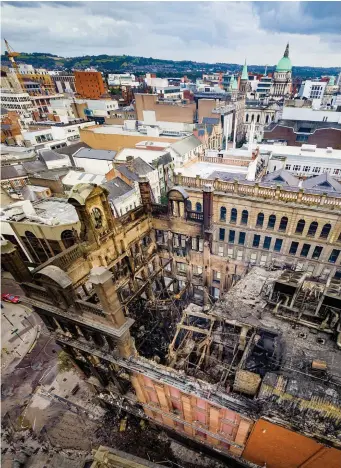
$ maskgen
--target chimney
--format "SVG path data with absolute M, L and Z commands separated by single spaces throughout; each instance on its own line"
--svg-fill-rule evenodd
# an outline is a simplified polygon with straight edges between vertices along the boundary
M 150 213 L 151 211 L 153 200 L 153 196 L 149 181 L 146 176 L 139 176 L 139 182 L 138 180 L 141 197 L 142 204 L 144 208 L 146 213 Z
M 126 165 L 130 168 L 131 168 L 134 160 L 134 157 L 132 156 L 126 156 Z

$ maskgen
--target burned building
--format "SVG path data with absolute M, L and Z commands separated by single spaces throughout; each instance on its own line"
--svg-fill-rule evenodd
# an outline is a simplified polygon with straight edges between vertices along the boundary
M 25 292 L 24 301 L 37 312 L 56 341 L 68 354 L 78 369 L 93 386 L 104 405 L 116 405 L 229 456 L 262 466 L 277 468 L 295 466 L 336 468 L 341 462 L 341 342 L 341 281 L 335 278 L 324 281 L 311 277 L 307 273 L 254 267 L 237 281 L 234 267 L 228 260 L 213 253 L 213 187 L 208 185 L 202 188 L 203 211 L 191 211 L 186 190 L 177 186 L 168 192 L 168 206 L 153 204 L 149 182 L 140 179 L 142 206 L 119 218 L 112 218 L 106 188 L 89 184 L 77 184 L 71 192 L 68 201 L 76 210 L 81 224 L 79 242 L 32 270 L 28 269 L 14 246 L 7 241 L 2 242 L 3 262 Z M 219 280 L 222 297 L 216 302 L 211 287 Z

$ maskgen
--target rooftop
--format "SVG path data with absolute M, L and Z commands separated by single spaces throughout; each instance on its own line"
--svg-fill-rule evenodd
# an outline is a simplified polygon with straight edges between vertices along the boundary
M 200 175 L 201 178 L 209 178 L 211 174 L 217 172 L 221 175 L 224 173 L 231 174 L 247 174 L 247 167 L 229 165 L 225 164 L 219 164 L 207 162 L 197 162 L 189 164 L 185 167 L 179 168 L 176 169 L 176 172 L 189 177 L 196 177 L 196 175 Z
M 80 148 L 77 152 L 73 154 L 74 159 L 75 158 L 83 158 L 99 160 L 113 161 L 114 160 L 116 155 L 116 151 L 102 150 L 87 148 Z
M 122 135 L 139 136 L 143 138 L 145 138 L 145 134 L 139 132 L 135 130 L 125 130 L 122 126 L 118 125 L 100 125 L 85 129 L 94 133 L 105 134 L 117 134 Z M 170 136 L 167 135 L 167 138 L 176 141 L 180 138 L 174 137 Z
M 89 173 L 76 171 L 74 170 L 70 170 L 65 176 L 62 180 L 63 185 L 69 186 L 73 186 L 79 183 L 93 183 L 99 185 L 105 182 L 106 178 L 102 175 L 98 175 Z
M 127 194 L 130 192 L 136 190 L 133 188 L 125 182 L 121 179 L 121 178 L 117 177 L 103 184 L 108 190 L 109 192 L 109 199 L 114 200 L 117 198 Z
M 171 145 L 171 148 L 177 153 L 181 156 L 198 147 L 202 145 L 202 143 L 196 136 L 192 135 L 182 139 Z
M 304 128 L 309 129 L 309 133 L 313 134 L 316 130 L 327 129 L 332 129 L 341 130 L 341 123 L 331 122 L 313 121 L 291 120 L 286 120 L 282 119 L 277 122 L 273 122 L 265 128 L 265 132 L 270 132 L 274 130 L 278 126 L 287 127 L 293 129 L 295 133 L 300 133 L 300 129 Z
M 162 151 L 142 149 L 132 148 L 124 148 L 116 154 L 115 160 L 118 161 L 126 161 L 127 156 L 132 156 L 135 158 L 139 157 L 149 164 L 151 164 L 159 158 L 164 155 L 167 154 L 167 151 Z
M 284 145 L 258 144 L 254 144 L 253 149 L 259 148 L 261 154 L 271 154 L 274 156 L 296 156 L 314 158 L 325 158 L 332 159 L 337 161 L 341 161 L 341 150 L 337 149 L 329 148 L 319 148 L 314 145 L 290 146 Z
M 68 156 L 61 154 L 58 153 L 53 150 L 49 149 L 42 149 L 38 151 L 42 159 L 46 162 L 60 160 L 66 160 L 64 161 L 70 164 L 70 160 Z
M 78 142 L 78 143 L 70 145 L 60 148 L 54 150 L 55 152 L 69 156 L 73 156 L 79 149 L 84 148 L 90 148 L 86 143 L 82 142 Z
M 139 176 L 143 176 L 148 174 L 152 171 L 157 170 L 138 156 L 130 162 L 126 164 L 123 163 L 115 164 L 115 169 L 123 175 L 129 179 L 134 181 L 138 181 Z
M 0 219 L 3 221 L 11 221 L 29 224 L 39 224 L 52 226 L 73 224 L 79 222 L 77 213 L 74 207 L 65 200 L 67 199 L 49 198 L 32 203 L 27 200 L 23 202 L 17 202 L 12 204 L 1 210 L 1 214 Z

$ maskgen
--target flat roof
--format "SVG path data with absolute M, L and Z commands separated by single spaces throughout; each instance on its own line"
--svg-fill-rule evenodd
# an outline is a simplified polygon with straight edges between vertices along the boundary
M 180 173 L 184 176 L 191 177 L 196 177 L 196 175 L 200 175 L 201 178 L 208 178 L 213 172 L 226 173 L 232 173 L 247 174 L 248 168 L 244 166 L 235 166 L 224 164 L 218 164 L 207 162 L 199 162 L 197 163 L 193 163 L 185 167 L 175 169 L 175 172 Z
M 269 152 L 276 156 L 282 155 L 287 157 L 294 156 L 307 156 L 311 158 L 326 158 L 340 160 L 341 162 L 341 150 L 332 148 L 329 153 L 327 148 L 319 148 L 315 147 L 310 149 L 309 147 L 314 145 L 291 146 L 283 145 L 259 144 L 253 144 L 253 149 L 259 148 L 260 153 L 264 153 Z
M 122 126 L 118 125 L 108 125 L 102 126 L 101 125 L 87 129 L 93 131 L 94 133 L 109 134 L 117 134 L 124 135 L 139 136 L 145 140 L 146 139 L 146 135 L 137 131 L 134 131 L 124 130 Z M 166 135 L 161 135 L 160 138 L 165 137 L 170 138 L 168 139 L 173 139 L 176 141 L 180 138 L 178 137 L 174 137 Z
M 116 155 L 115 160 L 120 161 L 126 161 L 127 156 L 133 156 L 134 158 L 141 157 L 145 162 L 150 163 L 167 153 L 167 151 L 159 151 L 146 149 L 128 148 L 124 148 Z

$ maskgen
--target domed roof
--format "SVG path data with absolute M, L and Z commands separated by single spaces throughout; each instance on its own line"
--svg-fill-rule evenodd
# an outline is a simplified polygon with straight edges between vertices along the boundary
M 289 57 L 289 44 L 287 44 L 284 54 L 280 61 L 278 63 L 276 69 L 276 71 L 281 72 L 287 72 L 292 70 L 292 65 L 291 61 Z
M 289 57 L 282 57 L 280 61 L 278 63 L 276 69 L 276 71 L 283 72 L 291 71 L 292 69 L 292 65 L 291 61 Z

